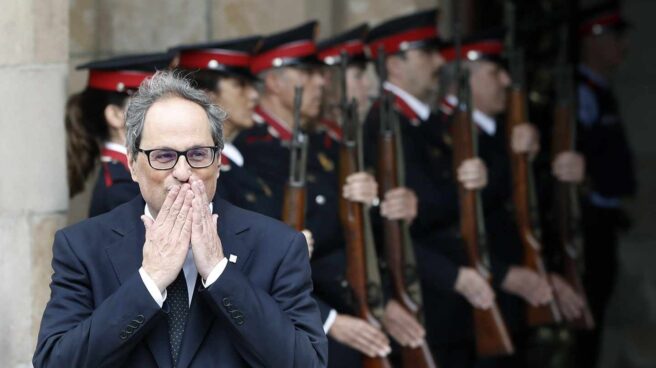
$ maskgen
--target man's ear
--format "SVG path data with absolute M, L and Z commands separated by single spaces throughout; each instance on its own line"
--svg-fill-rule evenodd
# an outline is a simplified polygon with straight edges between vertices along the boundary
M 134 160 L 131 152 L 128 152 L 128 160 L 127 160 L 130 173 L 133 181 L 138 183 L 138 177 L 136 167 L 136 157 L 134 157 Z

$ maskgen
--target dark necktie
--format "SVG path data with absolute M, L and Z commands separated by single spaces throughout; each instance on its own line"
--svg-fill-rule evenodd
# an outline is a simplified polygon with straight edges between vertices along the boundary
M 189 312 L 188 291 L 183 270 L 181 270 L 174 282 L 167 287 L 167 298 L 166 300 L 169 304 L 170 310 L 167 317 L 169 328 L 170 349 L 174 365 L 176 367 L 184 330 Z

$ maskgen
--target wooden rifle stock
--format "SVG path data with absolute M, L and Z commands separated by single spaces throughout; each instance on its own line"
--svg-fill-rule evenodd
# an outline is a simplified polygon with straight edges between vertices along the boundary
M 305 229 L 306 191 L 306 167 L 308 142 L 307 138 L 301 131 L 300 116 L 300 112 L 302 92 L 302 87 L 295 87 L 294 116 L 294 124 L 290 146 L 290 169 L 289 178 L 285 188 L 283 203 L 282 221 L 298 231 Z
M 581 317 L 568 322 L 572 327 L 579 329 L 594 329 L 595 322 L 589 307 L 582 281 L 579 272 L 579 266 L 582 247 L 580 224 L 580 210 L 578 200 L 577 184 L 556 181 L 555 186 L 556 216 L 558 241 L 562 252 L 562 269 L 564 278 L 575 291 L 585 301 Z M 572 102 L 570 96 L 572 92 L 571 79 L 571 71 L 569 70 L 560 77 L 566 79 L 560 81 L 564 90 L 558 91 L 561 96 L 554 110 L 554 121 L 552 143 L 552 158 L 563 152 L 574 150 L 575 134 L 575 120 L 573 116 Z
M 371 282 L 370 277 L 372 270 L 368 266 L 368 262 L 372 262 L 371 257 L 377 257 L 368 246 L 367 222 L 362 204 L 340 197 L 340 218 L 344 231 L 346 243 L 346 278 L 352 292 L 355 311 L 358 317 L 368 322 L 372 325 L 382 329 L 381 325 L 370 307 L 370 303 L 382 301 L 382 294 L 379 289 L 379 285 Z M 360 128 L 349 124 L 360 124 L 356 121 L 345 122 L 344 129 L 344 139 L 340 148 L 340 165 L 339 176 L 340 188 L 344 185 L 348 176 L 359 171 L 361 166 L 358 151 L 358 140 L 348 133 Z M 362 355 L 363 368 L 387 368 L 392 367 L 387 358 L 381 357 L 371 357 Z M 377 258 L 372 261 L 377 264 Z M 351 110 L 351 114 L 356 112 Z
M 481 199 L 478 191 L 465 189 L 463 185 L 459 183 L 460 219 L 460 229 L 470 266 L 476 269 L 487 281 L 491 283 L 491 275 L 489 271 L 485 243 L 485 237 Z M 493 306 L 485 310 L 473 307 L 474 323 L 477 351 L 480 356 L 510 355 L 514 353 L 514 347 L 504 321 L 497 304 L 493 301 Z M 464 101 L 462 92 L 451 129 L 454 151 L 454 170 L 456 170 L 464 160 L 476 157 L 476 141 L 468 106 L 462 105 L 460 101 Z M 460 88 L 468 88 L 462 82 Z M 467 84 L 469 78 L 464 78 Z
M 522 265 L 536 273 L 549 282 L 549 278 L 542 257 L 542 245 L 536 232 L 539 228 L 537 220 L 537 208 L 532 172 L 527 154 L 511 152 L 513 148 L 509 148 L 512 170 L 513 200 L 518 231 L 524 254 Z M 515 85 L 510 88 L 508 95 L 507 124 L 507 135 L 509 143 L 512 138 L 512 130 L 517 126 L 528 121 L 526 107 L 526 96 L 521 86 Z M 527 322 L 529 326 L 539 326 L 557 323 L 561 322 L 561 314 L 555 301 L 553 298 L 548 304 L 540 306 L 527 305 Z
M 408 281 L 417 281 L 416 270 L 413 264 L 408 262 L 407 252 L 412 251 L 412 245 L 407 243 L 410 239 L 407 233 L 407 225 L 400 220 L 391 220 L 383 218 L 384 246 L 390 276 L 393 288 L 393 297 L 404 309 L 414 316 L 416 320 L 422 321 L 422 307 L 407 289 Z M 393 129 L 380 132 L 377 147 L 377 164 L 378 182 L 382 194 L 390 190 L 399 187 L 397 160 L 397 148 L 395 136 L 399 132 Z M 413 368 L 424 368 L 437 367 L 427 343 L 425 339 L 420 347 L 415 348 L 409 347 L 401 347 L 401 353 L 402 367 Z

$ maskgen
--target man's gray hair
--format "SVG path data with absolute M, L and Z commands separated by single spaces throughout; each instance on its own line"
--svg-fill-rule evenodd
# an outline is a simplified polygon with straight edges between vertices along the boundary
M 125 114 L 127 132 L 126 143 L 128 152 L 132 155 L 132 160 L 136 160 L 147 113 L 150 107 L 157 101 L 168 98 L 177 97 L 193 102 L 203 108 L 207 115 L 211 129 L 211 133 L 214 144 L 222 150 L 224 145 L 223 136 L 223 122 L 227 116 L 226 112 L 221 109 L 212 102 L 204 91 L 192 87 L 190 79 L 170 71 L 158 71 L 155 75 L 143 82 L 136 93 L 129 100 Z

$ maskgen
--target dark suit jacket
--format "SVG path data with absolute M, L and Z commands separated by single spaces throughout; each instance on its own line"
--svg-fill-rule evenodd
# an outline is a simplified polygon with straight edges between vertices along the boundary
M 316 305 L 310 296 L 312 289 L 306 243 L 303 236 L 278 221 L 236 207 L 216 198 L 213 205 L 219 216 L 218 228 L 226 257 L 232 254 L 237 256 L 237 263 L 229 263 L 220 278 L 207 289 L 201 287 L 195 290 L 181 348 L 178 367 L 243 367 L 324 367 L 327 359 L 327 344 Z M 144 201 L 140 196 L 106 214 L 85 221 L 57 232 L 53 248 L 51 298 L 45 309 L 33 362 L 36 367 L 172 367 L 166 319 L 167 304 L 160 308 L 148 292 L 138 272 L 142 259 L 144 228 L 139 218 L 144 209 Z

